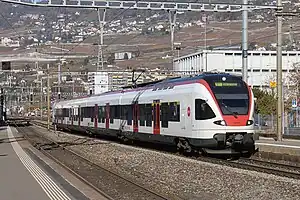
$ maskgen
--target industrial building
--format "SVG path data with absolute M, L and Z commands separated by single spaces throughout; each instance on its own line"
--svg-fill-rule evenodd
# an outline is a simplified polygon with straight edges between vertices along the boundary
M 233 73 L 242 74 L 242 50 L 201 50 L 201 51 L 191 54 L 174 59 L 174 71 L 176 71 L 187 74 L 192 74 L 201 72 L 214 71 Z M 276 51 L 248 51 L 248 82 L 252 87 L 256 87 L 263 88 L 269 87 L 270 81 L 276 81 Z M 287 79 L 289 72 L 294 71 L 294 64 L 300 62 L 300 51 L 283 51 L 282 56 L 283 78 L 284 84 L 288 88 L 291 84 Z
M 90 94 L 100 94 L 104 92 L 121 89 L 119 87 L 131 85 L 133 84 L 132 80 L 133 72 L 131 71 L 100 71 L 98 72 L 89 72 L 88 75 L 88 81 Z M 151 81 L 162 79 L 163 79 L 172 75 L 171 74 L 163 73 L 161 73 L 158 68 L 157 70 L 147 70 L 147 72 L 141 73 L 142 72 L 137 72 L 134 74 L 134 78 L 135 84 L 138 84 Z
M 116 72 L 108 71 L 101 71 L 97 72 L 92 72 L 88 73 L 88 78 L 89 88 L 90 94 L 101 94 L 101 93 L 109 91 L 118 89 L 123 86 L 131 85 L 132 83 L 132 72 L 128 71 L 123 72 L 119 72 L 115 71 Z M 137 84 L 141 83 L 145 81 L 145 77 L 144 75 L 139 77 L 136 81 Z
M 99 94 L 105 92 L 107 92 L 109 90 L 108 85 L 109 80 L 108 73 L 106 72 L 102 72 L 102 71 L 100 72 L 89 72 L 88 74 L 88 78 L 89 88 L 90 94 Z

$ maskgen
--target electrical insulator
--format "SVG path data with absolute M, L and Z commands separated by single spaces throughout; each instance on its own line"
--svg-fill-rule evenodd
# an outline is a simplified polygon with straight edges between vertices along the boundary
M 61 99 L 61 95 L 62 94 L 58 93 L 58 99 Z

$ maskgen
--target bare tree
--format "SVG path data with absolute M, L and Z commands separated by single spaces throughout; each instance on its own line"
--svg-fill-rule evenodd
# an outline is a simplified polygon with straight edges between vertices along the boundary
M 285 104 L 286 104 L 286 108 L 290 108 L 292 99 L 298 99 L 300 96 L 300 63 L 294 63 L 292 67 L 285 80 L 284 79 L 285 84 L 289 84 L 289 89 L 286 88 L 284 92 L 284 95 L 286 99 Z

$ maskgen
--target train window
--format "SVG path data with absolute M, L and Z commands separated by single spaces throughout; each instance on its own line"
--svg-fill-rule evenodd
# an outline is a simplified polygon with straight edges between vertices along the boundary
M 145 119 L 146 121 L 145 114 L 145 104 L 139 104 L 140 118 L 140 126 L 145 126 Z
M 73 119 L 72 118 L 72 110 L 73 109 L 69 108 L 69 120 Z
M 110 114 L 109 116 L 110 118 L 110 123 L 114 123 L 115 113 L 115 107 L 117 106 L 111 105 L 110 106 L 110 112 L 109 110 Z
M 145 110 L 146 124 L 147 127 L 152 127 L 152 105 L 150 104 L 146 104 L 145 106 Z
M 66 110 L 67 109 L 63 108 L 63 117 L 66 117 Z
M 169 104 L 167 103 L 162 103 L 160 108 L 161 110 L 161 124 L 162 128 L 168 128 L 169 111 Z
M 86 107 L 83 107 L 82 110 L 82 118 L 86 118 Z
M 86 118 L 90 118 L 90 108 L 88 107 L 86 107 Z
M 91 122 L 94 122 L 94 116 L 95 118 L 94 114 L 95 116 L 94 111 L 94 107 L 89 107 L 89 117 L 91 118 Z
M 121 108 L 121 118 L 122 120 L 126 120 L 127 118 L 127 106 L 126 105 L 122 105 Z
M 102 119 L 104 114 L 102 111 L 103 106 L 102 108 L 102 106 L 98 106 L 98 122 L 101 123 L 102 123 Z
M 84 108 L 83 109 L 83 114 L 84 118 L 91 118 L 91 122 L 95 121 L 94 120 L 95 115 L 94 111 L 94 107 L 86 107 Z
M 55 109 L 55 118 L 60 118 L 61 117 L 61 113 L 60 115 L 61 112 L 61 109 Z
M 121 106 L 119 105 L 115 105 L 115 110 L 114 119 L 120 119 L 120 115 L 121 111 L 120 113 Z
M 106 115 L 106 108 L 104 105 L 102 108 L 102 123 L 105 123 Z
M 127 125 L 132 125 L 133 113 L 133 105 L 127 105 Z
M 195 119 L 198 120 L 202 120 L 211 119 L 215 117 L 216 117 L 210 106 L 203 100 L 201 99 L 195 99 Z
M 81 107 L 81 121 L 83 121 L 84 115 L 84 107 Z
M 77 121 L 76 108 L 74 108 L 72 109 L 74 121 Z
M 180 103 L 178 102 L 171 102 L 170 105 L 169 109 L 170 111 L 169 117 L 169 121 L 178 122 L 180 121 Z
M 82 107 L 78 108 L 80 109 L 79 111 L 80 115 L 79 113 L 80 117 L 80 120 L 83 121 L 83 108 Z

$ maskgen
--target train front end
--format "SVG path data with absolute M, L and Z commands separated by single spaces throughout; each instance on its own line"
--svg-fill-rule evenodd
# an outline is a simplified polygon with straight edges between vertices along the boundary
M 254 120 L 253 116 L 254 112 L 254 97 L 251 89 L 241 78 L 236 76 L 219 74 L 219 75 L 205 77 L 206 86 L 210 94 L 212 107 L 214 107 L 216 116 L 212 121 L 211 129 L 214 130 L 213 138 L 217 143 L 217 148 L 230 150 L 230 152 L 252 154 L 255 150 Z

